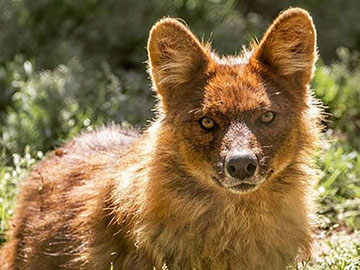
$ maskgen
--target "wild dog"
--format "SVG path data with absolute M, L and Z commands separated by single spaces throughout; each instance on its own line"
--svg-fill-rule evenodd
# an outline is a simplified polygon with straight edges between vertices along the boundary
M 31 270 L 46 269 L 111 269 L 160 269 L 165 264 L 171 269 L 279 270 L 294 262 L 299 255 L 308 256 L 311 250 L 311 228 L 312 196 L 316 175 L 311 159 L 319 131 L 319 110 L 309 88 L 316 59 L 316 35 L 312 20 L 307 12 L 298 8 L 291 8 L 280 14 L 268 29 L 260 43 L 252 45 L 251 49 L 236 57 L 221 57 L 211 50 L 209 44 L 202 44 L 179 20 L 168 18 L 162 19 L 152 27 L 148 43 L 149 71 L 158 99 L 156 119 L 142 134 L 112 126 L 82 135 L 50 154 L 36 166 L 21 185 L 8 242 L 3 248 L 0 268 L 4 270 L 23 269 Z

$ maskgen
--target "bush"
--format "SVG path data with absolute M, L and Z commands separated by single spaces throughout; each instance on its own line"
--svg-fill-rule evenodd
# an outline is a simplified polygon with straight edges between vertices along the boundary
M 360 131 L 360 87 L 360 75 L 359 54 L 350 54 L 349 50 L 343 48 L 338 50 L 340 60 L 330 66 L 326 66 L 320 63 L 315 75 L 312 86 L 316 91 L 316 95 L 321 98 L 326 107 L 327 117 L 326 123 L 327 127 L 326 138 L 328 141 L 324 146 L 323 152 L 319 159 L 319 165 L 323 173 L 320 185 L 321 194 L 320 199 L 322 209 L 320 213 L 324 214 L 330 219 L 333 224 L 337 223 L 341 223 L 354 229 L 360 229 L 360 138 L 358 135 Z
M 330 220 L 332 224 L 340 223 L 354 229 L 360 230 L 360 153 L 356 151 L 347 151 L 348 146 L 338 141 L 334 140 L 327 143 L 319 160 L 319 166 L 324 175 L 321 180 L 319 185 L 321 207 L 320 214 L 326 215 Z
M 321 66 L 317 69 L 313 83 L 313 87 L 316 91 L 317 96 L 321 98 L 326 107 L 326 111 L 331 114 L 328 118 L 329 122 L 327 124 L 329 128 L 333 130 L 335 136 L 339 137 L 346 145 L 347 150 L 356 149 L 360 151 L 360 123 L 360 58 L 358 54 L 351 54 L 347 49 L 343 48 L 338 50 L 340 61 L 337 62 L 330 66 Z
M 135 72 L 128 72 L 119 69 L 116 76 L 105 62 L 95 70 L 85 70 L 79 62 L 73 61 L 67 66 L 61 65 L 53 71 L 35 72 L 35 62 L 21 60 L 19 56 L 14 64 L 15 68 L 12 83 L 15 93 L 12 97 L 12 107 L 8 111 L 4 120 L 5 124 L 2 128 L 2 135 L 0 143 L 8 154 L 21 153 L 26 145 L 30 145 L 35 149 L 45 152 L 60 144 L 65 140 L 80 132 L 84 128 L 90 129 L 95 126 L 112 121 L 122 122 L 126 120 L 134 124 L 144 124 L 145 120 L 149 117 L 152 104 L 152 92 L 148 89 L 143 89 L 144 79 Z
M 5 232 L 8 228 L 8 222 L 13 212 L 13 207 L 15 196 L 16 187 L 19 183 L 21 179 L 25 177 L 27 173 L 29 168 L 39 159 L 43 157 L 43 153 L 39 151 L 36 154 L 36 158 L 32 157 L 30 153 L 30 147 L 25 147 L 25 153 L 23 157 L 17 154 L 13 154 L 13 166 L 7 166 L 5 160 L 5 156 L 0 156 L 0 244 L 4 242 L 5 240 L 4 236 Z

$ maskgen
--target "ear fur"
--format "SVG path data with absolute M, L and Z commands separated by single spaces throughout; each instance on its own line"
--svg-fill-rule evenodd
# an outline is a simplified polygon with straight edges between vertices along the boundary
M 263 38 L 253 54 L 252 58 L 271 68 L 276 70 L 277 74 L 284 76 L 290 76 L 294 75 L 298 76 L 303 84 L 308 84 L 313 76 L 314 66 L 317 57 L 316 48 L 316 32 L 311 18 L 307 11 L 299 8 L 290 8 L 279 15 L 278 17 L 267 30 Z
M 209 61 L 209 57 L 206 49 L 191 32 L 182 23 L 175 19 L 169 18 L 164 18 L 155 24 L 151 30 L 147 48 L 149 57 L 149 70 L 157 91 L 161 95 L 163 99 L 167 99 L 177 87 L 185 83 L 191 82 L 196 75 L 203 71 Z

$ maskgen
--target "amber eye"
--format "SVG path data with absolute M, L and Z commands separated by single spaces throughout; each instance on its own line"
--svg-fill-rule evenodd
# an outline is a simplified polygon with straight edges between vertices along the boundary
M 267 112 L 263 113 L 265 114 L 262 114 L 261 118 L 261 122 L 266 123 L 270 123 L 275 119 L 275 115 L 274 112 L 270 111 Z
M 200 126 L 204 129 L 208 131 L 212 130 L 213 128 L 214 130 L 215 124 L 214 120 L 211 119 L 206 117 L 204 117 L 199 120 L 199 122 Z

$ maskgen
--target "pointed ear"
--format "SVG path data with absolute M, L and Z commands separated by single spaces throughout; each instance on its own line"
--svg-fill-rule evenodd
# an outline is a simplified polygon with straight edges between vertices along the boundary
M 316 48 L 316 32 L 311 17 L 305 10 L 298 8 L 291 8 L 281 13 L 278 17 L 267 30 L 263 38 L 254 53 L 251 60 L 255 60 L 274 70 L 278 74 L 282 76 L 300 79 L 302 84 L 305 85 L 309 83 L 312 77 L 314 69 L 314 65 L 317 57 Z
M 169 18 L 165 18 L 156 23 L 151 30 L 148 44 L 149 66 L 150 74 L 157 92 L 161 95 L 164 104 L 164 99 L 168 99 L 172 96 L 174 91 L 178 91 L 179 86 L 193 81 L 200 73 L 204 71 L 209 60 L 209 56 L 206 49 L 186 27 L 176 19 Z

